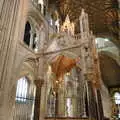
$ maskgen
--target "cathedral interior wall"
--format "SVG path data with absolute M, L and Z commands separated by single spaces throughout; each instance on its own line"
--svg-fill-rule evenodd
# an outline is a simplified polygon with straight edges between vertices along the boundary
M 108 89 L 102 81 L 101 91 L 102 101 L 103 106 L 104 116 L 108 118 L 111 118 L 112 107 L 112 103 L 110 95 Z

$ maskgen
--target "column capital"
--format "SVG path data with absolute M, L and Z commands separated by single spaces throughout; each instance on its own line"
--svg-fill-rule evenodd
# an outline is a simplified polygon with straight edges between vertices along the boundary
M 44 84 L 44 80 L 42 79 L 38 79 L 40 80 L 34 80 L 35 85 L 38 87 L 40 87 Z
M 85 73 L 84 75 L 86 80 L 91 81 L 94 79 L 94 75 L 93 72 L 88 72 L 90 73 Z

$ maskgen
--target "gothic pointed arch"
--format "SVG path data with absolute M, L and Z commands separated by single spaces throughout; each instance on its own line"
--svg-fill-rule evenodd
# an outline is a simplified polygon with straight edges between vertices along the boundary
M 27 21 L 25 27 L 24 35 L 24 39 L 25 45 L 26 43 L 29 47 L 30 41 L 30 35 L 31 37 L 30 33 L 31 29 L 31 25 L 30 25 L 29 21 Z

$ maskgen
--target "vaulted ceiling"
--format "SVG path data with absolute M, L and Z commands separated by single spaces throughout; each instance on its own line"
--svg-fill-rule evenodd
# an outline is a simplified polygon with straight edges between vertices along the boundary
M 100 54 L 99 52 L 100 66 L 102 79 L 104 82 L 106 86 L 111 87 L 120 87 L 120 67 L 116 61 L 111 57 L 103 52 L 101 52 Z
M 58 11 L 62 21 L 64 21 L 65 18 L 67 14 L 70 16 L 71 21 L 74 21 L 78 26 L 79 18 L 79 17 L 81 13 L 81 8 L 84 8 L 87 13 L 88 13 L 89 17 L 90 28 L 94 33 L 97 36 L 102 37 L 106 37 L 111 39 L 116 45 L 120 47 L 119 32 L 118 17 L 119 10 L 118 7 L 118 1 L 116 0 L 49 0 L 49 5 L 53 4 L 56 5 L 56 8 Z M 78 32 L 79 31 L 78 28 L 76 28 Z

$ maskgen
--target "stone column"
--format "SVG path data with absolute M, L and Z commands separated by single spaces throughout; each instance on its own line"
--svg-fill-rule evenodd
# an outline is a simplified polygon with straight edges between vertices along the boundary
M 58 117 L 59 115 L 59 101 L 58 92 L 56 92 L 55 97 L 55 117 Z
M 98 120 L 104 120 L 103 106 L 102 101 L 101 94 L 99 89 L 96 89 L 96 94 L 97 108 L 98 116 Z
M 41 89 L 43 82 L 43 80 L 35 80 L 34 83 L 35 81 L 36 88 L 36 92 L 35 101 L 34 114 L 34 120 L 39 120 L 40 114 L 40 108 L 41 94 Z
M 15 99 L 11 97 L 11 84 L 13 81 L 12 77 L 14 69 L 14 62 L 16 49 L 17 43 L 19 39 L 20 36 L 18 35 L 20 31 L 20 21 L 24 22 L 23 21 L 22 13 L 23 11 L 22 7 L 26 7 L 27 9 L 27 0 L 26 1 L 22 0 L 0 0 L 0 120 L 11 120 L 12 108 L 13 105 L 11 101 L 14 101 Z
M 83 8 L 81 13 L 80 20 L 80 25 L 81 39 L 81 43 L 85 43 L 81 46 L 80 51 L 80 65 L 82 69 L 81 72 L 81 78 L 82 82 L 80 83 L 82 83 L 81 87 L 82 91 L 85 91 L 81 93 L 82 95 L 81 99 L 82 105 L 81 112 L 82 112 L 80 116 L 83 116 L 81 117 L 85 118 L 87 117 L 86 110 L 86 105 L 85 103 L 86 91 L 87 93 L 86 88 L 86 81 L 87 83 L 86 74 L 88 71 L 87 60 L 88 56 L 89 58 L 88 53 L 89 55 L 88 50 L 89 39 L 87 35 L 87 32 L 89 32 L 87 29 L 88 26 L 87 25 L 86 21 L 87 21 L 85 17 L 86 16 L 86 12 L 85 14 L 84 10 Z M 89 64 L 91 64 L 90 62 Z
M 31 29 L 30 34 L 30 42 L 29 46 L 32 50 L 33 46 L 33 37 L 34 33 Z
M 36 35 L 35 42 L 35 48 L 37 53 L 40 48 L 40 40 L 39 36 L 40 38 L 39 31 L 36 31 Z
M 41 13 L 44 14 L 44 4 L 41 4 Z
M 0 67 L 0 120 L 5 120 L 9 119 L 8 116 L 10 117 L 10 110 L 12 106 L 11 107 L 10 103 L 11 105 L 10 100 L 11 99 L 9 93 L 10 90 L 9 85 L 11 79 L 11 75 L 9 73 L 11 70 L 13 60 L 15 51 L 14 52 L 12 58 L 10 56 L 13 49 L 15 49 L 16 42 L 12 40 L 14 39 L 14 33 L 16 28 L 17 16 L 19 8 L 20 3 L 20 0 L 4 0 L 0 1 L 0 64 L 1 62 Z
M 10 50 L 12 45 L 11 43 L 12 43 L 13 33 L 15 30 L 15 22 L 16 24 L 18 10 L 15 8 L 18 7 L 19 3 L 19 0 L 15 1 L 16 0 L 12 0 L 11 3 L 9 0 L 5 0 L 7 1 L 4 1 L 2 8 L 0 12 L 0 18 L 1 16 L 0 23 L 0 59 L 1 57 L 0 61 L 1 65 L 0 63 L 0 86 L 1 88 L 3 84 L 1 83 L 4 83 L 4 78 L 6 75 L 4 77 L 5 71 L 6 73 L 5 69 L 6 65 L 7 64 L 9 55 L 8 55 L 10 51 L 8 50 Z
M 46 70 L 45 66 L 48 64 L 45 64 L 46 60 L 44 56 L 40 56 L 39 61 L 38 77 L 40 79 L 44 80 L 44 84 L 40 87 L 42 87 L 41 90 L 41 101 L 40 114 L 40 119 L 44 119 L 45 115 L 47 110 L 46 111 L 47 107 L 46 109 L 47 101 L 46 99 L 47 95 L 47 89 L 46 76 L 45 71 L 46 73 L 45 68 Z M 42 53 L 43 53 L 42 49 L 41 52 Z
M 59 107 L 59 116 L 65 116 L 65 107 L 66 103 L 64 93 L 63 94 L 64 90 L 63 89 L 65 88 L 63 88 L 59 93 L 59 99 L 58 97 L 59 101 L 59 104 L 58 102 L 59 105 L 58 104 Z
M 40 39 L 39 42 L 40 40 L 39 44 L 40 42 L 40 46 L 39 49 L 40 47 L 39 51 L 43 49 L 44 48 L 45 38 L 45 34 L 44 25 L 41 25 L 39 32 L 40 32 L 39 39 Z
M 1 0 L 0 3 L 0 11 L 2 11 L 2 5 L 3 7 L 4 0 Z
M 77 91 L 79 95 L 78 97 L 77 95 L 77 104 L 78 102 L 77 109 L 78 113 L 77 114 L 78 117 L 83 117 L 81 118 L 86 117 L 85 101 L 86 90 L 85 85 L 85 81 L 83 73 L 83 71 L 82 71 L 78 68 L 77 68 L 78 82 L 79 82 L 78 85 L 79 83 L 77 90 Z M 80 57 L 81 60 L 80 61 L 83 59 Z
M 87 94 L 88 108 L 88 110 L 89 118 L 98 120 L 98 116 L 97 111 L 98 113 L 97 108 L 97 103 L 96 98 L 95 89 L 91 80 L 95 77 L 92 76 L 94 75 L 90 73 L 88 74 L 86 74 L 87 83 L 86 81 Z
M 93 71 L 93 53 L 92 48 L 93 50 L 92 46 L 93 48 L 92 40 L 93 40 L 90 35 L 89 27 L 88 22 L 88 16 L 84 11 L 83 9 L 80 17 L 80 23 L 81 39 L 82 43 L 85 42 L 82 46 L 81 49 L 81 61 L 82 75 L 85 85 L 86 83 L 86 89 L 85 87 L 87 94 L 88 110 L 89 118 L 94 119 L 92 118 L 97 119 L 96 104 L 96 100 L 94 96 L 94 90 L 93 86 L 94 76 L 94 72 L 96 71 Z M 85 95 L 83 98 L 83 101 L 85 101 Z M 86 108 L 85 102 L 84 105 L 83 105 L 86 110 L 85 106 Z M 85 109 L 84 111 L 85 115 L 86 117 Z

